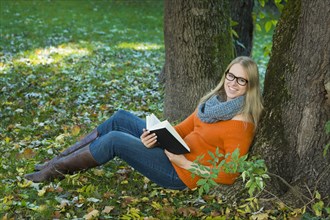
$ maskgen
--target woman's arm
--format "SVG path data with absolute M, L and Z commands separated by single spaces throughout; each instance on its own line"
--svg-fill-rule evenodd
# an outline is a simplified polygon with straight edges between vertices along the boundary
M 189 160 L 183 155 L 177 155 L 170 152 L 166 150 L 165 149 L 165 153 L 171 162 L 172 162 L 178 166 L 182 168 L 187 170 L 196 169 L 196 167 L 193 167 L 194 162 L 193 162 Z M 202 170 L 204 171 L 200 170 L 199 169 L 200 173 L 209 173 L 209 172 Z
M 196 113 L 194 112 L 183 121 L 175 126 L 174 125 L 175 130 L 179 133 L 179 135 L 183 138 L 189 134 L 189 133 L 193 131 L 194 127 L 194 116 Z
M 180 155 L 174 154 L 166 150 L 164 151 L 167 156 L 171 162 L 175 163 L 178 166 L 187 170 L 191 168 L 192 168 L 192 162 L 187 159 L 184 155 Z

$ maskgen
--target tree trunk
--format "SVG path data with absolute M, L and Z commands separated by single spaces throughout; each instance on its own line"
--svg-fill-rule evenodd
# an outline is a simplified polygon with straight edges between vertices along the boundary
M 230 17 L 229 4 L 228 0 L 206 0 L 202 1 L 198 0 L 191 0 L 187 1 L 177 0 L 165 0 L 165 14 L 164 18 L 165 36 L 165 87 L 165 117 L 170 120 L 180 120 L 186 117 L 193 112 L 201 96 L 213 89 L 218 82 L 226 67 L 233 58 L 233 47 L 230 29 Z
M 236 56 L 249 56 L 251 55 L 253 40 L 253 30 L 254 28 L 252 15 L 254 3 L 254 0 L 235 0 L 230 2 L 231 6 L 231 16 L 232 20 L 238 23 L 237 25 L 233 26 L 233 30 L 237 33 L 238 37 L 238 38 L 234 37 L 235 45 L 235 52 Z
M 265 113 L 262 119 L 253 149 L 253 153 L 261 155 L 266 161 L 269 171 L 281 177 L 294 187 L 289 189 L 279 178 L 273 177 L 271 183 L 273 188 L 279 193 L 284 193 L 293 188 L 305 189 L 309 188 L 313 193 L 316 188 L 323 196 L 330 195 L 330 153 L 323 157 L 324 146 L 330 141 L 324 130 L 325 124 L 329 119 L 330 111 L 330 59 L 329 55 L 330 37 L 330 1 L 323 1 L 299 0 L 295 1 L 288 1 L 277 26 L 273 42 L 272 54 L 269 62 L 265 79 L 264 96 Z

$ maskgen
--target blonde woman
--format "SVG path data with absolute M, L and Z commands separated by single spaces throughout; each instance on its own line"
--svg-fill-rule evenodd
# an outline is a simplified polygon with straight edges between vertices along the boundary
M 218 147 L 222 154 L 232 153 L 238 147 L 241 155 L 245 155 L 248 151 L 256 129 L 262 109 L 262 104 L 259 83 L 258 69 L 254 61 L 248 57 L 237 57 L 228 66 L 221 80 L 215 89 L 202 98 L 196 110 L 186 119 L 174 127 L 191 149 L 190 153 L 182 155 L 177 155 L 165 150 L 157 145 L 157 136 L 145 129 L 145 121 L 128 112 L 121 110 L 104 122 L 82 140 L 45 164 L 36 166 L 37 172 L 25 175 L 27 179 L 36 182 L 46 181 L 61 177 L 65 174 L 87 169 L 104 164 L 116 157 L 120 158 L 128 163 L 136 170 L 154 182 L 163 187 L 178 190 L 187 188 L 194 189 L 199 177 L 192 178 L 191 171 L 192 165 L 198 156 L 205 155 L 201 163 L 206 166 L 210 166 L 208 150 L 214 153 Z M 216 182 L 223 184 L 233 184 L 238 175 L 220 172 Z

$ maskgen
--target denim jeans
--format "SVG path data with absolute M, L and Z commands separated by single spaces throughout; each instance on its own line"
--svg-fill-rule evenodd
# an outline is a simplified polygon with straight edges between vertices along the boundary
M 167 188 L 180 190 L 186 188 L 186 186 L 179 178 L 173 166 L 165 154 L 163 149 L 155 147 L 150 149 L 145 147 L 143 143 L 141 142 L 140 137 L 146 125 L 145 121 L 134 115 L 124 110 L 120 110 L 96 128 L 100 136 L 90 144 L 90 150 L 93 157 L 100 165 L 112 160 L 116 156 L 125 161 L 136 170 L 160 186 Z

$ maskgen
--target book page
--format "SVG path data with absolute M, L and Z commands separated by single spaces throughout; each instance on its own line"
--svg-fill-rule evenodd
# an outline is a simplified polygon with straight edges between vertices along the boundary
M 153 126 L 161 122 L 160 121 L 153 113 L 150 115 L 146 116 L 146 127 L 148 130 Z

